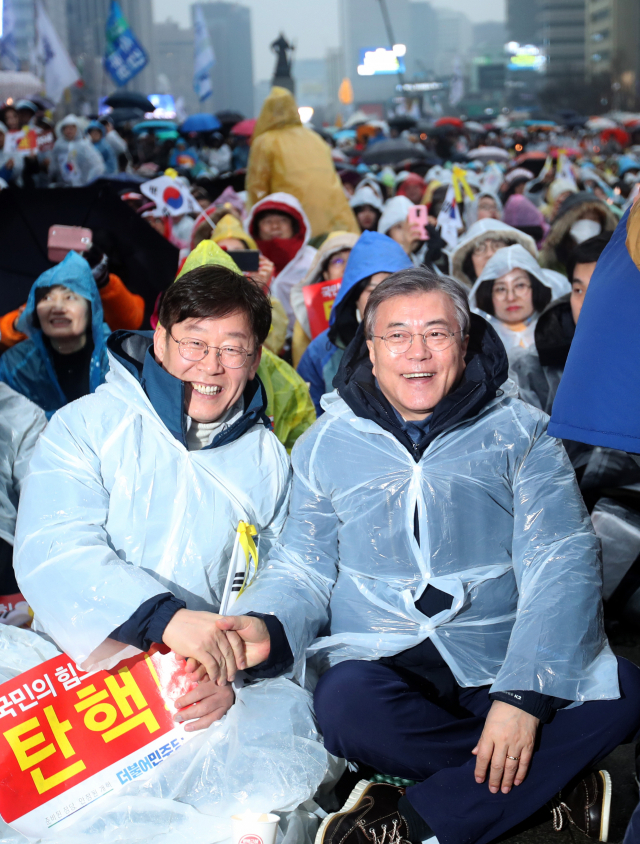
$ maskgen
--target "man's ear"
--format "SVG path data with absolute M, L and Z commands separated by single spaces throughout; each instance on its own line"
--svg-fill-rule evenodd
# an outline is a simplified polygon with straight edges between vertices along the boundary
M 369 352 L 370 360 L 372 364 L 373 368 L 373 374 L 376 378 L 375 365 L 375 353 L 374 344 L 372 340 L 368 340 L 366 341 Z
M 470 335 L 467 335 L 462 342 L 461 346 L 462 350 L 463 357 L 466 357 L 467 352 L 470 339 Z
M 155 360 L 161 364 L 163 363 L 166 350 L 167 338 L 167 331 L 158 323 L 154 333 L 153 342 Z
M 262 345 L 256 346 L 256 348 L 249 371 L 248 380 L 253 380 L 255 376 L 261 360 L 262 352 Z

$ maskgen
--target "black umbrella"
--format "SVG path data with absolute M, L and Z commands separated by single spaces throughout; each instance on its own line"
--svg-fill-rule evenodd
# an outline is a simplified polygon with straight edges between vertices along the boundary
M 368 147 L 363 154 L 362 159 L 363 163 L 370 165 L 375 164 L 395 164 L 407 160 L 419 160 L 427 158 L 427 152 L 421 145 L 415 144 L 406 139 L 399 138 L 375 142 Z
M 241 113 L 230 110 L 222 110 L 214 114 L 222 124 L 232 126 L 240 122 L 245 119 L 245 116 Z
M 231 187 L 237 192 L 243 191 L 245 187 L 246 170 L 242 169 L 219 177 L 213 178 L 202 176 L 198 176 L 195 184 L 202 185 L 212 199 L 216 199 L 227 187 Z
M 388 125 L 396 129 L 400 132 L 416 127 L 418 121 L 414 117 L 407 115 L 398 115 L 388 119 Z
M 140 122 L 143 118 L 145 113 L 141 108 L 127 107 L 122 107 L 120 108 L 114 108 L 112 112 L 108 115 L 113 122 L 114 126 L 121 126 L 129 122 Z
M 145 113 L 154 111 L 154 107 L 147 97 L 139 92 L 129 91 L 123 91 L 119 92 L 115 92 L 105 99 L 106 104 L 114 108 L 139 108 Z
M 47 258 L 47 240 L 49 227 L 55 224 L 89 227 L 93 231 L 95 244 L 109 256 L 111 271 L 118 275 L 129 289 L 145 298 L 147 316 L 152 312 L 157 295 L 173 282 L 177 271 L 179 251 L 114 194 L 114 188 L 93 185 L 83 188 L 36 189 L 28 191 L 0 191 L 0 313 L 7 313 L 25 302 L 33 281 L 53 264 Z

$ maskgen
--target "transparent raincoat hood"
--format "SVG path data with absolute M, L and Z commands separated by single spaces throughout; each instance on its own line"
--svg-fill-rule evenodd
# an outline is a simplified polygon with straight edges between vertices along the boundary
M 473 282 L 466 274 L 463 269 L 464 262 L 476 243 L 495 233 L 496 235 L 520 244 L 531 253 L 533 257 L 537 257 L 538 251 L 535 242 L 532 237 L 501 221 L 490 218 L 484 218 L 473 223 L 460 239 L 450 256 L 450 271 L 452 275 L 470 288 L 473 286 Z
M 605 637 L 602 620 L 599 547 L 562 443 L 546 435 L 547 416 L 515 398 L 512 383 L 495 386 L 506 377 L 506 357 L 494 331 L 475 316 L 463 384 L 470 402 L 476 391 L 491 389 L 486 402 L 436 435 L 418 458 L 380 423 L 352 408 L 353 396 L 365 399 L 372 376 L 361 331 L 344 355 L 336 381 L 339 390 L 322 398 L 325 413 L 299 441 L 292 454 L 294 476 L 288 521 L 270 557 L 270 566 L 234 607 L 234 612 L 270 612 L 281 620 L 300 667 L 306 655 L 316 655 L 322 668 L 351 659 L 373 660 L 404 652 L 429 637 L 462 686 L 492 685 L 492 690 L 531 690 L 575 701 L 618 697 L 617 664 Z M 452 606 L 429 619 L 413 605 L 429 584 L 452 596 Z M 358 373 L 368 371 L 368 383 Z
M 92 393 L 104 381 L 109 365 L 106 347 L 106 339 L 110 333 L 108 326 L 104 323 L 102 302 L 88 262 L 72 250 L 61 263 L 41 274 L 31 287 L 25 308 L 18 321 L 18 330 L 28 335 L 29 339 L 9 349 L 0 359 L 0 379 L 42 407 L 49 416 L 67 403 L 67 399 L 60 388 L 51 359 L 43 338 L 42 330 L 33 324 L 36 311 L 36 291 L 41 288 L 61 285 L 87 300 L 91 308 L 91 322 L 87 330 L 92 336 L 94 347 L 90 363 L 89 384 Z
M 477 290 L 484 281 L 497 279 L 517 268 L 523 269 L 539 280 L 543 285 L 551 290 L 552 296 L 552 301 L 572 291 L 569 280 L 559 272 L 541 268 L 536 259 L 520 243 L 500 249 L 490 258 L 469 294 L 469 302 L 472 309 L 477 309 L 476 298 Z

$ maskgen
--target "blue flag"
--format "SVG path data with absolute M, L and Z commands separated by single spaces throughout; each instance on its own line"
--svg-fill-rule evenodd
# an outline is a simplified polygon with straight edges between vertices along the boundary
M 212 88 L 210 76 L 210 72 L 215 63 L 215 56 L 210 41 L 208 31 L 201 6 L 201 5 L 194 6 L 194 69 L 193 86 L 201 102 L 212 94 Z
M 117 85 L 124 85 L 147 65 L 149 61 L 147 54 L 134 35 L 116 0 L 111 0 L 111 5 L 106 27 L 106 49 L 104 61 L 105 67 Z

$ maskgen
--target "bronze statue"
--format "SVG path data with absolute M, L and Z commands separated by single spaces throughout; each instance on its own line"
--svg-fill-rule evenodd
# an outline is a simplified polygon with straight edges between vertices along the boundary
M 282 33 L 281 33 L 278 39 L 270 45 L 272 51 L 276 54 L 277 58 L 272 84 L 286 88 L 294 94 L 294 81 L 292 77 L 291 70 L 292 64 L 290 54 L 295 49 L 293 45 L 288 42 Z

